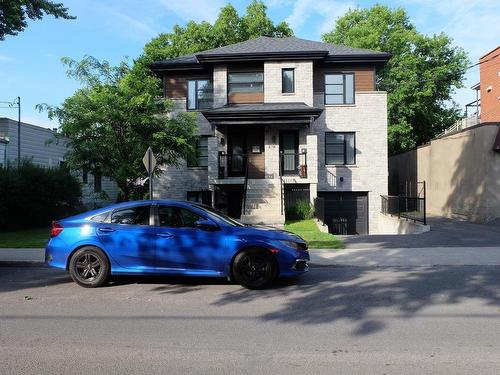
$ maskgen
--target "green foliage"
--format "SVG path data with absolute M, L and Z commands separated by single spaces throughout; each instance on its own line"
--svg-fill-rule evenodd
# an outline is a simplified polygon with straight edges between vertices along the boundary
M 51 221 L 68 216 L 76 212 L 80 207 L 81 189 L 79 181 L 71 175 L 67 168 L 54 168 L 48 169 L 37 166 L 28 161 L 24 161 L 19 168 L 7 167 L 0 170 L 0 228 L 4 230 L 29 228 L 39 226 L 50 226 Z
M 70 139 L 67 161 L 70 168 L 79 170 L 86 169 L 94 174 L 98 173 L 112 178 L 120 188 L 123 200 L 128 200 L 135 189 L 141 189 L 136 182 L 147 175 L 141 160 L 148 147 L 152 147 L 159 165 L 176 165 L 182 157 L 191 152 L 195 137 L 196 124 L 195 113 L 182 113 L 172 119 L 168 114 L 172 104 L 169 100 L 158 99 L 155 92 L 134 79 L 126 62 L 115 68 L 105 62 L 101 62 L 87 55 L 82 61 L 78 62 L 67 58 L 62 59 L 68 68 L 68 76 L 79 80 L 84 86 L 63 102 L 62 107 L 55 107 L 44 104 L 37 107 L 41 110 L 47 110 L 49 118 L 57 118 L 60 123 L 59 134 Z
M 335 236 L 329 233 L 325 233 L 320 231 L 317 224 L 314 219 L 307 219 L 305 220 L 288 220 L 285 224 L 284 229 L 290 232 L 297 234 L 307 241 L 310 249 L 339 249 L 343 248 L 342 242 Z
M 161 95 L 161 82 L 151 74 L 148 64 L 154 62 L 191 54 L 201 51 L 236 43 L 264 35 L 269 36 L 281 37 L 292 36 L 293 32 L 284 21 L 275 26 L 272 21 L 267 15 L 267 8 L 262 1 L 253 0 L 247 8 L 246 14 L 240 17 L 234 7 L 230 3 L 222 8 L 214 24 L 204 21 L 199 23 L 191 21 L 184 26 L 175 25 L 171 33 L 162 33 L 145 45 L 143 55 L 134 61 L 131 73 L 134 82 L 145 90 Z
M 309 201 L 305 200 L 300 200 L 290 207 L 285 208 L 285 214 L 286 220 L 301 220 L 310 219 L 313 214 L 313 207 Z
M 35 20 L 44 18 L 44 14 L 52 15 L 56 18 L 75 19 L 76 17 L 69 15 L 68 8 L 64 7 L 62 3 L 54 3 L 53 1 L 45 0 L 8 0 L 0 2 L 0 40 L 4 40 L 6 35 L 16 35 L 27 27 L 27 18 Z
M 467 56 L 463 49 L 452 45 L 452 41 L 446 34 L 427 36 L 419 33 L 409 19 L 405 10 L 401 8 L 390 9 L 386 6 L 377 4 L 368 9 L 357 9 L 351 10 L 337 20 L 334 30 L 323 35 L 324 41 L 359 48 L 365 48 L 392 53 L 392 57 L 387 65 L 379 71 L 377 82 L 379 88 L 388 92 L 389 142 L 389 150 L 391 154 L 407 150 L 426 142 L 452 124 L 461 114 L 454 103 L 451 107 L 447 107 L 455 88 L 461 88 L 468 61 Z

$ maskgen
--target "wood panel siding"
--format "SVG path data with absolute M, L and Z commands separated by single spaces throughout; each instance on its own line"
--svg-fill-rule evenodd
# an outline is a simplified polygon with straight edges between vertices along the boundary
M 259 127 L 255 129 L 248 129 L 245 135 L 247 140 L 247 151 L 249 160 L 248 167 L 248 177 L 254 179 L 265 179 L 265 164 L 264 141 L 264 129 Z M 257 146 L 255 145 L 259 145 L 261 152 L 259 153 L 252 153 L 252 146 Z
M 212 80 L 212 74 L 208 72 L 202 72 L 198 73 L 192 72 L 182 73 L 175 73 L 163 76 L 163 84 L 164 96 L 171 99 L 183 99 L 187 98 L 187 81 L 191 79 L 205 79 Z
M 237 93 L 232 93 L 228 94 L 228 102 L 231 104 L 242 104 L 259 103 L 263 103 L 264 99 L 264 93 L 255 92 L 253 93 L 235 92 Z
M 228 73 L 243 72 L 263 72 L 264 70 L 264 63 L 262 62 L 249 62 L 245 63 L 232 63 L 227 65 L 227 69 Z
M 349 73 L 354 73 L 355 77 L 355 91 L 375 91 L 375 68 L 372 66 L 335 65 L 321 64 L 315 64 L 313 78 L 313 91 L 316 93 L 320 93 L 324 92 L 324 77 L 325 73 L 334 73 L 338 72 Z

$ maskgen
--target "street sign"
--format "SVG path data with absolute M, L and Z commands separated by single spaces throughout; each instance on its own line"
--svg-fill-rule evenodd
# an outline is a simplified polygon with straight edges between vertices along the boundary
M 152 150 L 149 146 L 143 158 L 143 163 L 148 173 L 151 174 L 155 167 L 157 162 Z
M 143 164 L 144 164 L 149 175 L 149 198 L 153 200 L 153 172 L 157 162 L 152 150 L 149 146 L 143 158 Z

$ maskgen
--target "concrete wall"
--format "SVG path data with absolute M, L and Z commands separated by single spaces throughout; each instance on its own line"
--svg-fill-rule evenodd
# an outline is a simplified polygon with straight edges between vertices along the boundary
M 369 218 L 369 230 L 370 234 L 378 233 L 378 224 L 381 201 L 380 195 L 386 195 L 388 182 L 387 149 L 387 96 L 385 92 L 356 92 L 355 105 L 347 105 L 323 106 L 323 94 L 315 94 L 315 106 L 324 107 L 324 112 L 312 126 L 311 132 L 317 135 L 319 156 L 317 161 L 318 177 L 318 191 L 347 191 L 368 192 Z M 355 132 L 356 160 L 356 165 L 348 166 L 342 166 L 326 165 L 324 156 L 325 144 L 325 135 L 326 131 Z M 343 176 L 343 182 L 339 181 Z
M 500 153 L 493 152 L 493 143 L 499 130 L 499 125 L 491 124 L 485 124 L 469 128 L 457 133 L 433 140 L 430 144 L 404 154 L 391 158 L 390 165 L 390 175 L 399 174 L 401 182 L 401 176 L 416 174 L 417 181 L 426 181 L 427 189 L 427 210 L 429 214 L 451 217 L 457 217 L 476 222 L 487 222 L 500 217 Z M 409 172 L 404 167 L 416 169 Z M 416 158 L 416 162 L 410 161 Z

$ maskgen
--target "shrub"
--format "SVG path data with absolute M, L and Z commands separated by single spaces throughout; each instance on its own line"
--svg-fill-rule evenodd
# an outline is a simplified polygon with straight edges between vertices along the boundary
M 0 230 L 13 230 L 41 226 L 49 226 L 51 221 L 72 215 L 81 209 L 81 186 L 76 177 L 72 176 L 67 168 L 61 167 L 47 169 L 33 164 L 29 161 L 24 161 L 18 168 L 10 166 L 4 169 L 0 169 Z
M 313 213 L 313 208 L 310 202 L 306 200 L 300 200 L 291 206 L 286 208 L 285 213 L 286 220 L 302 220 L 311 218 Z

